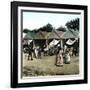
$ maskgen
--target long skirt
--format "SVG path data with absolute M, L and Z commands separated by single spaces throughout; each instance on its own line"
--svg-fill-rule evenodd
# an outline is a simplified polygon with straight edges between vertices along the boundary
M 59 55 L 56 55 L 56 66 L 63 66 L 63 56 L 61 54 L 57 54 Z

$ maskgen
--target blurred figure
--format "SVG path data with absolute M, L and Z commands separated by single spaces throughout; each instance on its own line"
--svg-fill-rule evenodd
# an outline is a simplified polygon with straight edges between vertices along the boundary
M 34 49 L 35 58 L 39 59 L 38 58 L 38 48 L 40 47 L 36 46 Z
M 66 52 L 67 48 L 66 44 L 65 46 L 64 44 L 64 54 Z
M 41 59 L 41 48 L 39 46 L 38 51 L 38 58 Z
M 69 55 L 72 56 L 73 56 L 73 47 L 71 47 L 69 51 Z
M 33 52 L 33 48 L 29 45 L 28 46 L 28 51 L 29 55 L 28 56 L 28 61 L 31 57 L 31 60 L 33 60 L 33 54 L 32 56 Z

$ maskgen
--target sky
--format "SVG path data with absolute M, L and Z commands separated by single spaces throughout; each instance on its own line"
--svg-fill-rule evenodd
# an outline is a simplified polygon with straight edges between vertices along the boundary
M 56 29 L 61 26 L 65 26 L 66 22 L 72 20 L 76 18 L 80 18 L 80 14 L 73 14 L 59 13 L 50 13 L 36 12 L 23 12 L 23 29 L 31 29 L 29 30 L 37 29 L 44 26 L 49 23 L 52 24 L 55 29 Z

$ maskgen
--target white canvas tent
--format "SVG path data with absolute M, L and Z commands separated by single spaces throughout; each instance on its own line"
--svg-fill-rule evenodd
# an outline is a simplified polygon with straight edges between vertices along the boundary
M 58 44 L 60 40 L 56 40 L 54 39 L 49 43 L 49 47 L 52 47 Z
M 67 30 L 62 36 L 63 39 L 75 38 L 79 38 L 79 32 L 77 31 L 71 30 Z
M 65 43 L 68 45 L 72 45 L 76 42 L 76 38 L 75 40 L 67 39 L 69 40 Z

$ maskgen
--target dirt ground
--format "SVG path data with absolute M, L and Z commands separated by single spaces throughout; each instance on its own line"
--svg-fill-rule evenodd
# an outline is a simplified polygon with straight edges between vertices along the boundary
M 79 56 L 72 56 L 71 59 L 71 63 L 69 64 L 65 64 L 61 67 L 55 65 L 55 61 L 56 57 L 55 55 L 53 56 L 44 56 L 40 59 L 33 58 L 35 59 L 31 60 L 27 60 L 27 56 L 26 58 L 25 54 L 23 54 L 23 60 L 22 65 L 23 63 L 22 68 L 22 76 L 46 76 L 50 75 L 48 76 L 53 75 L 68 75 L 79 74 Z

